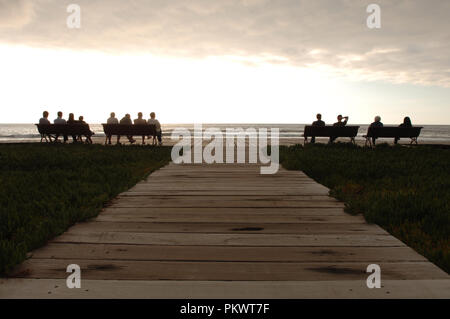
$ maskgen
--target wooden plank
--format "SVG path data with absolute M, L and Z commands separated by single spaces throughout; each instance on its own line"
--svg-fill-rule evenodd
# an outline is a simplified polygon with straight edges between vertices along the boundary
M 141 185 L 130 188 L 129 192 L 152 192 L 154 191 L 159 192 L 163 191 L 167 194 L 173 191 L 245 191 L 252 192 L 256 190 L 259 192 L 278 192 L 303 191 L 307 194 L 323 194 L 323 192 L 329 192 L 329 190 L 325 188 L 315 187 L 300 187 L 302 186 L 294 187 L 283 185 L 275 187 L 259 187 L 243 185 L 236 184 L 235 186 L 231 185 L 201 185 L 197 184 L 187 185 L 180 185 L 176 184 L 170 185 L 165 184 L 155 185 Z
M 168 194 L 172 195 L 191 196 L 215 196 L 219 195 L 224 196 L 233 196 L 237 195 L 254 196 L 295 196 L 308 195 L 306 196 L 315 195 L 328 195 L 329 191 L 328 190 L 318 189 L 305 191 L 301 191 L 297 189 L 280 190 L 276 189 L 266 190 L 261 190 L 257 189 L 251 190 L 210 190 L 206 189 L 196 190 L 192 190 L 180 189 L 176 190 L 172 189 L 165 189 L 154 188 L 153 190 L 141 191 L 137 191 L 131 190 L 121 193 L 118 198 L 122 197 L 133 196 L 143 196 L 164 195 Z
M 317 216 L 309 215 L 277 214 L 276 213 L 263 215 L 251 213 L 233 214 L 223 215 L 211 213 L 174 213 L 168 214 L 156 212 L 151 212 L 155 208 L 149 208 L 148 213 L 144 214 L 140 213 L 135 214 L 131 211 L 139 209 L 137 208 L 119 208 L 123 213 L 119 214 L 107 214 L 106 211 L 97 217 L 94 221 L 141 222 L 204 222 L 227 223 L 233 222 L 236 223 L 252 223 L 258 221 L 265 223 L 319 223 L 328 224 L 343 223 L 366 223 L 363 217 L 359 216 L 347 216 L 343 214 L 340 216 Z M 125 213 L 128 210 L 129 214 Z M 108 212 L 112 211 L 108 209 Z
M 358 280 L 365 281 L 367 277 L 366 270 L 368 263 L 289 263 L 277 262 L 273 263 L 263 262 L 169 262 L 147 261 L 93 260 L 69 259 L 65 260 L 41 259 L 35 259 L 26 261 L 14 270 L 13 275 L 18 278 L 67 278 L 66 268 L 70 264 L 76 264 L 80 266 L 82 279 L 103 280 L 230 280 L 263 281 L 321 280 Z M 448 279 L 448 275 L 432 264 L 427 262 L 384 262 L 380 264 L 384 280 L 439 279 Z
M 144 223 L 130 222 L 90 222 L 88 223 L 79 223 L 70 229 L 70 233 L 97 232 L 109 231 L 110 232 L 135 232 L 150 233 L 154 232 L 159 233 L 167 232 L 172 233 L 244 233 L 253 234 L 251 233 L 275 234 L 372 234 L 388 234 L 378 226 L 358 223 L 352 224 L 343 223 L 334 225 L 331 228 L 329 224 L 309 223 L 300 224 L 296 223 L 280 224 L 272 223 L 210 223 L 189 222 L 179 223 L 160 223 L 148 222 Z
M 200 207 L 214 208 L 253 207 L 257 208 L 262 207 L 274 208 L 285 207 L 311 208 L 344 207 L 343 203 L 335 201 L 306 201 L 294 200 L 290 201 L 278 200 L 267 201 L 263 200 L 259 201 L 253 200 L 229 201 L 225 199 L 221 200 L 210 200 L 206 199 L 202 200 L 181 200 L 173 199 L 169 200 L 147 199 L 146 198 L 142 199 L 138 197 L 133 199 L 123 198 L 119 201 L 112 201 L 108 207 L 127 207 L 131 208 L 136 207 L 142 208 L 149 207 L 191 207 L 195 208 Z
M 397 299 L 401 298 L 414 299 L 450 299 L 450 280 L 383 280 L 381 289 L 368 289 L 364 280 L 310 281 L 178 281 L 174 280 L 168 281 L 155 280 L 151 281 L 107 280 L 83 280 L 82 289 L 67 289 L 65 279 L 0 279 L 0 298 L 23 299 L 131 299 L 183 299 L 187 300 L 198 299 L 322 299 L 326 298 L 337 299 Z
M 288 234 L 220 234 L 188 233 L 138 233 L 116 232 L 108 232 L 76 233 L 68 232 L 52 240 L 54 242 L 85 243 L 135 244 L 138 245 L 171 245 L 175 246 L 192 245 L 225 246 L 355 246 L 376 247 L 389 246 L 393 247 L 404 246 L 404 244 L 397 239 L 389 235 L 366 235 L 362 234 L 346 235 L 310 235 Z
M 253 215 L 258 218 L 267 215 L 271 216 L 275 215 L 280 216 L 293 216 L 297 217 L 304 216 L 312 216 L 316 217 L 327 216 L 335 216 L 345 218 L 349 221 L 361 219 L 363 215 L 357 215 L 355 216 L 344 213 L 343 209 L 339 207 L 317 208 L 303 208 L 287 207 L 273 208 L 261 207 L 257 208 L 253 207 L 233 208 L 227 208 L 219 207 L 215 208 L 205 207 L 178 207 L 174 208 L 166 207 L 144 207 L 126 208 L 108 207 L 103 210 L 101 217 L 104 214 L 128 215 L 135 214 L 152 216 L 153 213 L 159 213 L 168 215 L 177 214 L 201 214 L 218 216 L 221 215 Z
M 161 195 L 152 194 L 150 195 L 133 195 L 129 194 L 126 196 L 119 196 L 115 199 L 111 201 L 113 203 L 125 201 L 134 201 L 138 202 L 141 201 L 148 202 L 165 200 L 163 201 L 174 201 L 197 202 L 208 201 L 206 202 L 215 201 L 221 201 L 225 200 L 229 202 L 255 201 L 280 201 L 280 196 L 268 195 L 260 196 L 262 195 L 231 195 L 227 196 L 219 195 L 211 195 L 207 196 L 203 195 L 189 196 L 169 194 Z M 297 201 L 320 202 L 327 202 L 342 203 L 333 198 L 326 195 L 308 195 L 286 195 L 282 197 L 282 201 Z
M 373 263 L 384 262 L 426 261 L 427 260 L 408 247 L 290 247 L 251 247 L 239 246 L 235 247 L 225 246 L 168 246 L 105 244 L 60 243 L 51 243 L 31 253 L 33 259 L 79 259 L 102 260 L 136 260 L 159 261 L 212 261 L 259 262 L 263 261 L 274 262 L 361 262 Z
M 159 183 L 167 181 L 175 181 L 181 183 L 191 183 L 201 181 L 207 183 L 234 183 L 237 181 L 248 183 L 270 183 L 270 185 L 275 184 L 281 183 L 298 184 L 312 184 L 316 183 L 313 179 L 307 178 L 281 176 L 274 175 L 273 177 L 267 177 L 270 175 L 263 175 L 266 177 L 258 177 L 246 174 L 236 174 L 220 176 L 208 175 L 202 175 L 190 174 L 192 175 L 176 176 L 167 176 L 169 175 L 153 176 L 148 178 L 145 183 Z

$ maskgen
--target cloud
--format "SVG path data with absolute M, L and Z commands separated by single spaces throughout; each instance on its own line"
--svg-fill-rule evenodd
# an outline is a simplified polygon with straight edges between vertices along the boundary
M 32 7 L 29 1 L 18 1 L 13 4 L 9 1 L 0 0 L 0 41 L 4 43 L 44 47 L 53 47 L 80 50 L 97 50 L 115 53 L 143 52 L 157 55 L 202 58 L 210 56 L 223 56 L 232 57 L 244 63 L 279 63 L 325 70 L 331 73 L 353 79 L 378 80 L 450 87 L 450 1 L 446 0 L 380 0 L 382 24 L 382 29 L 368 29 L 366 25 L 366 7 L 372 1 L 332 0 L 214 0 L 154 0 L 150 1 L 94 0 L 35 0 Z M 80 4 L 82 11 L 82 29 L 70 29 L 66 28 L 67 6 L 71 3 Z
M 33 7 L 31 2 L 26 0 L 17 0 L 13 1 L 9 0 L 0 0 L 0 29 L 20 28 L 30 23 L 33 17 Z

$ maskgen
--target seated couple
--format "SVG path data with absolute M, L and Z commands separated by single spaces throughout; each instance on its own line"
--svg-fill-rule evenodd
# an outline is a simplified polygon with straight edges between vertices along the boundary
M 348 116 L 343 117 L 342 115 L 338 115 L 337 120 L 339 120 L 332 125 L 335 126 L 346 126 L 347 123 L 349 118 Z M 322 120 L 322 116 L 320 113 L 316 115 L 317 121 L 312 122 L 312 126 L 316 126 L 323 127 L 325 126 L 325 122 Z M 337 137 L 330 137 L 329 143 L 332 143 L 336 138 Z M 315 143 L 315 136 L 312 136 L 311 139 L 311 143 Z M 342 120 L 345 119 L 344 121 Z

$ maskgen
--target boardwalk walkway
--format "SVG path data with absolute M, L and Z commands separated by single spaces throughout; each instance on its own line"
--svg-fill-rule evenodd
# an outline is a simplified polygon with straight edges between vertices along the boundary
M 76 225 L 44 247 L 33 252 L 31 257 L 14 271 L 14 279 L 0 280 L 0 297 L 142 298 L 331 298 L 450 297 L 450 280 L 447 274 L 377 226 L 367 224 L 361 216 L 352 216 L 344 213 L 342 203 L 328 196 L 328 190 L 300 172 L 281 169 L 276 175 L 259 175 L 259 166 L 244 164 L 222 165 L 181 165 L 169 164 L 117 198 L 94 220 Z M 67 277 L 66 268 L 70 263 L 81 266 L 82 289 L 68 289 L 64 281 Z M 366 284 L 368 264 L 380 264 L 382 289 L 368 289 Z

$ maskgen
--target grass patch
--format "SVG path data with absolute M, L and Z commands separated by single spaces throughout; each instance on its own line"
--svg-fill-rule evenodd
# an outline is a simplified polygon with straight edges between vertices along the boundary
M 97 216 L 105 203 L 120 193 L 128 189 L 157 169 L 170 162 L 170 147 L 164 147 L 120 146 L 106 147 L 99 145 L 76 145 L 16 144 L 14 145 L 0 145 L 0 271 L 3 275 L 26 258 L 26 253 L 45 244 L 48 240 L 62 233 L 75 223 Z
M 334 145 L 321 144 L 302 146 L 280 147 L 280 161 L 285 168 L 293 170 L 303 170 L 307 175 L 331 189 L 331 195 L 345 202 L 347 212 L 353 214 L 363 214 L 368 222 L 377 224 L 449 273 L 450 269 L 450 148 L 443 146 L 427 146 L 409 147 L 380 145 L 373 149 L 338 143 Z

